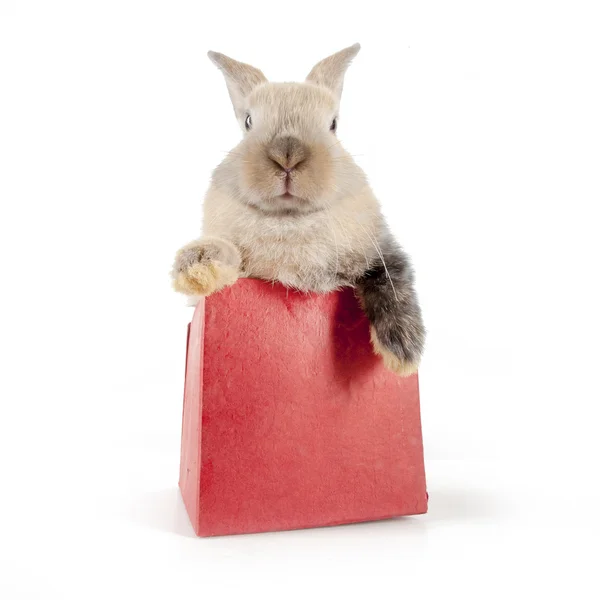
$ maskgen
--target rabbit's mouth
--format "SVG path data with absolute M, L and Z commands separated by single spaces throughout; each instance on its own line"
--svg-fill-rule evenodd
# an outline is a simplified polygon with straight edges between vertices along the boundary
M 307 199 L 297 195 L 293 194 L 288 191 L 275 197 L 275 201 L 284 201 L 288 206 L 291 205 L 304 205 L 308 203 Z
M 275 195 L 256 201 L 250 201 L 248 205 L 264 214 L 275 216 L 282 215 L 280 216 L 306 215 L 323 210 L 325 208 L 317 204 L 313 203 L 310 199 L 299 196 L 286 191 L 284 193 Z
M 282 210 L 285 212 L 293 211 L 294 212 L 312 212 L 315 208 L 309 200 L 288 191 L 284 192 L 284 193 L 273 196 L 269 201 L 261 203 L 261 207 L 268 212 L 273 211 L 277 212 Z

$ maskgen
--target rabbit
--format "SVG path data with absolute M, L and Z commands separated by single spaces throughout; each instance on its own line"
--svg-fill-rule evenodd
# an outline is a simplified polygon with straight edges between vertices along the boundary
M 361 47 L 355 44 L 317 63 L 302 83 L 270 83 L 259 69 L 216 52 L 207 55 L 223 73 L 243 139 L 214 170 L 210 187 L 205 197 L 203 237 L 184 246 L 176 255 L 172 276 L 174 289 L 189 296 L 205 296 L 231 285 L 241 276 L 278 282 L 301 291 L 325 293 L 346 286 L 354 287 L 370 323 L 371 340 L 375 352 L 382 356 L 386 367 L 401 376 L 408 376 L 417 371 L 424 347 L 425 332 L 409 259 L 390 234 L 377 201 L 364 174 L 337 139 L 340 100 L 345 72 Z

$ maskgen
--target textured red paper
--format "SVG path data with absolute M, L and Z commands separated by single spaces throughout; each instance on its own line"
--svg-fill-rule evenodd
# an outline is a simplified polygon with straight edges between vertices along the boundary
M 196 534 L 203 536 L 282 530 L 382 519 L 395 516 L 424 513 L 427 509 L 417 375 L 402 379 L 387 371 L 370 347 L 368 323 L 351 289 L 322 295 L 305 294 L 257 280 L 246 279 L 198 303 L 189 331 L 183 418 L 180 489 Z

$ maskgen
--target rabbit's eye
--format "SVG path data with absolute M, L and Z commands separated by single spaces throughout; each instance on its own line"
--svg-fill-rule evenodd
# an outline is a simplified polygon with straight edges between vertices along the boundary
M 245 122 L 245 127 L 248 132 L 251 129 L 252 125 L 252 120 L 250 115 L 247 115 Z
M 330 126 L 330 131 L 335 132 L 336 132 L 337 128 L 337 118 L 338 117 L 334 118 Z

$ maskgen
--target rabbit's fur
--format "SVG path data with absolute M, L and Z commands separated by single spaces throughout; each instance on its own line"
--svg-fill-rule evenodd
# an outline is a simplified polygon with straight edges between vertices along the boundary
M 343 286 L 355 286 L 371 325 L 371 337 L 375 351 L 383 356 L 386 366 L 402 376 L 416 372 L 422 353 L 425 335 L 408 259 L 390 235 L 365 175 L 336 139 L 335 130 L 345 70 L 360 48 L 357 44 L 323 60 L 315 66 L 304 83 L 270 83 L 258 69 L 211 51 L 208 56 L 223 71 L 237 119 L 246 135 L 215 170 L 204 204 L 204 236 L 181 249 L 177 255 L 173 271 L 174 289 L 192 296 L 207 295 L 235 282 L 238 277 L 251 277 L 280 282 L 287 286 L 306 291 L 327 292 Z

